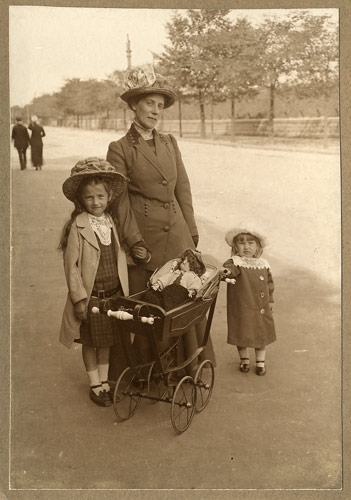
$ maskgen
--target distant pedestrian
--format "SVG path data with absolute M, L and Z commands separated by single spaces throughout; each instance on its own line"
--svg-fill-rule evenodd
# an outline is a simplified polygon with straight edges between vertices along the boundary
M 14 146 L 18 152 L 20 164 L 20 169 L 22 170 L 26 169 L 27 162 L 26 155 L 26 151 L 29 145 L 29 135 L 27 129 L 23 124 L 21 117 L 16 117 L 16 125 L 13 126 L 12 131 L 12 139 L 14 142 Z
M 126 188 L 126 178 L 117 172 L 107 161 L 94 157 L 77 162 L 71 171 L 71 175 L 63 184 L 63 194 L 76 205 L 70 219 L 64 226 L 59 246 L 63 251 L 64 267 L 68 289 L 68 295 L 61 326 L 60 341 L 67 347 L 71 347 L 74 341 L 82 344 L 82 356 L 90 383 L 90 397 L 98 406 L 111 406 L 112 396 L 108 380 L 109 359 L 110 349 L 116 339 L 115 330 L 115 322 L 105 315 L 91 314 L 92 307 L 98 306 L 101 298 L 115 298 L 122 295 L 128 295 L 128 273 L 125 253 L 120 244 L 120 239 L 114 222 L 110 214 L 111 201 L 119 197 Z
M 43 162 L 43 143 L 42 138 L 46 135 L 43 127 L 38 124 L 38 118 L 36 115 L 32 115 L 30 124 L 28 128 L 31 132 L 30 142 L 31 148 L 31 159 L 33 166 L 38 170 L 42 168 Z
M 255 230 L 245 226 L 233 228 L 226 233 L 225 240 L 232 249 L 230 258 L 223 265 L 229 278 L 234 278 L 235 283 L 227 285 L 227 318 L 228 332 L 227 343 L 237 346 L 240 359 L 240 371 L 245 373 L 249 372 L 249 356 L 248 347 L 255 348 L 256 362 L 256 374 L 261 376 L 266 374 L 265 360 L 266 346 L 276 340 L 276 334 L 272 312 L 273 308 L 273 296 L 274 286 L 270 266 L 266 259 L 261 257 L 263 250 L 267 243 L 265 237 Z

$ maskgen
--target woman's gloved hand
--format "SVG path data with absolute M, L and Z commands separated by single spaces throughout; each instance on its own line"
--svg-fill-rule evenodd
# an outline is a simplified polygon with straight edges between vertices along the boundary
M 141 241 L 139 242 L 138 242 L 131 248 L 130 252 L 134 260 L 141 263 L 146 263 L 150 261 L 151 259 L 151 254 L 144 243 Z
M 193 242 L 195 246 L 195 248 L 197 248 L 199 241 L 199 235 L 192 235 Z
M 74 315 L 75 317 L 78 321 L 82 321 L 87 319 L 87 299 L 82 299 L 82 300 L 74 304 Z

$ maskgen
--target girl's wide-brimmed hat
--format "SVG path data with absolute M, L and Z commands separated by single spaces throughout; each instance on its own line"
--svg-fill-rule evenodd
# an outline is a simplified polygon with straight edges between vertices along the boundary
M 80 161 L 72 168 L 70 177 L 65 180 L 62 187 L 63 193 L 70 201 L 75 202 L 76 200 L 76 195 L 80 182 L 88 177 L 95 177 L 97 176 L 109 180 L 109 183 L 113 191 L 114 197 L 120 196 L 126 188 L 127 179 L 124 175 L 116 171 L 110 163 L 97 157 L 91 157 Z
M 167 81 L 163 76 L 155 72 L 152 65 L 147 64 L 142 66 L 134 67 L 127 70 L 124 77 L 124 86 L 126 90 L 124 93 L 120 94 L 121 99 L 129 104 L 135 97 L 151 94 L 162 94 L 165 98 L 165 108 L 171 107 L 177 97 L 177 94 L 175 90 Z
M 260 242 L 262 248 L 266 247 L 268 245 L 268 241 L 266 237 L 261 233 L 251 227 L 252 226 L 248 224 L 244 224 L 237 227 L 235 227 L 231 229 L 227 232 L 225 236 L 225 240 L 230 247 L 233 247 L 233 241 L 236 236 L 240 234 L 250 234 L 256 237 Z

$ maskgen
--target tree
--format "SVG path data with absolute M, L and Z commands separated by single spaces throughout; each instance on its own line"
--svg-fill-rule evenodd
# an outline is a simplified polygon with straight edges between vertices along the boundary
M 197 97 L 200 108 L 201 130 L 201 137 L 206 137 L 205 120 L 205 101 L 209 94 L 213 96 L 218 70 L 218 66 L 213 56 L 213 49 L 209 41 L 210 35 L 216 32 L 226 32 L 230 29 L 231 23 L 226 17 L 229 11 L 221 9 L 203 9 L 199 10 L 189 9 L 184 16 L 177 12 L 173 14 L 171 22 L 166 24 L 170 46 L 164 46 L 164 52 L 158 56 L 159 64 L 163 71 L 177 82 L 178 86 L 187 96 Z
M 232 140 L 235 140 L 235 102 L 240 100 L 246 96 L 254 96 L 257 92 L 258 85 L 261 81 L 261 72 L 257 60 L 257 38 L 255 28 L 244 18 L 239 20 L 226 32 L 215 33 L 210 36 L 208 41 L 212 49 L 212 53 L 210 57 L 214 59 L 212 65 L 217 65 L 217 75 L 215 79 L 217 96 L 218 94 L 223 99 L 229 98 L 231 103 L 231 132 Z
M 268 117 L 269 121 L 268 126 L 269 135 L 274 135 L 273 124 L 274 116 L 274 106 L 276 93 L 279 89 L 283 81 L 288 79 L 291 74 L 296 70 L 298 62 L 296 56 L 296 27 L 294 19 L 289 18 L 278 20 L 273 17 L 267 18 L 257 30 L 257 62 L 262 75 L 263 83 L 269 90 L 269 108 Z
M 314 97 L 322 98 L 324 102 L 324 147 L 327 147 L 328 127 L 328 121 L 327 102 L 330 97 L 338 86 L 339 57 L 338 40 L 338 27 L 329 15 L 315 16 L 306 13 L 295 16 L 294 20 L 299 29 L 296 34 L 296 54 L 295 56 L 298 61 L 296 73 L 289 79 L 289 84 L 294 86 L 295 95 L 299 98 Z

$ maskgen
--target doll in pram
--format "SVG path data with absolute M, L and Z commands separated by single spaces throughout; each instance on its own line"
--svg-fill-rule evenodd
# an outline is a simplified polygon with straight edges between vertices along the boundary
M 92 312 L 107 314 L 114 321 L 118 321 L 118 330 L 122 347 L 128 366 L 120 375 L 115 385 L 113 397 L 113 406 L 117 419 L 121 421 L 129 419 L 135 412 L 143 398 L 155 401 L 165 402 L 171 404 L 171 420 L 174 430 L 180 434 L 190 426 L 195 412 L 201 412 L 209 403 L 214 383 L 214 365 L 209 359 L 205 359 L 198 365 L 194 376 L 186 375 L 177 380 L 177 376 L 182 371 L 205 350 L 209 336 L 220 282 L 220 273 L 215 265 L 208 263 L 204 263 L 197 281 L 194 277 L 190 288 L 183 287 L 186 292 L 185 300 L 181 300 L 177 294 L 174 304 L 167 310 L 151 301 L 159 294 L 159 280 L 168 283 L 170 274 L 178 277 L 190 271 L 179 268 L 184 259 L 184 254 L 180 258 L 169 261 L 152 275 L 149 281 L 148 289 L 128 297 L 120 297 L 114 300 L 109 299 L 101 301 L 99 309 Z M 179 340 L 189 329 L 207 316 L 205 333 L 201 344 L 180 364 L 176 362 L 176 351 Z M 151 362 L 140 364 L 136 358 L 130 338 L 135 335 L 141 335 L 148 339 L 152 354 Z M 161 290 L 166 290 L 169 286 L 164 286 Z M 152 302 L 146 302 L 146 297 Z

